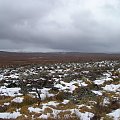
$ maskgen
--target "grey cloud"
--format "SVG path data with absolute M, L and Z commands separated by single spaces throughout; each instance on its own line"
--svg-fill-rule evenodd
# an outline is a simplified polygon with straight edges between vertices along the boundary
M 89 3 L 89 0 L 85 0 L 83 3 L 81 0 L 42 0 L 0 0 L 0 50 L 33 51 L 69 51 L 92 52 L 116 52 L 120 51 L 119 46 L 120 40 L 119 42 L 120 34 L 119 36 L 120 26 L 120 18 L 118 14 L 120 12 L 119 5 L 119 0 L 110 0 L 110 3 L 106 0 L 101 4 L 101 1 L 92 0 L 92 4 Z

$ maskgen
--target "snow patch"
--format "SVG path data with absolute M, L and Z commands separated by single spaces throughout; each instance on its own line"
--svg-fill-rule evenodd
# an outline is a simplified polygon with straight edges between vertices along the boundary
M 76 115 L 77 116 L 81 119 L 79 120 L 89 120 L 95 115 L 92 113 L 88 112 L 82 113 L 77 109 L 75 109 L 74 112 Z
M 48 119 L 50 117 L 50 113 L 47 113 L 47 115 L 42 114 L 39 118 L 46 119 Z
M 28 108 L 29 112 L 34 112 L 38 113 L 42 110 L 40 108 L 36 108 L 30 107 Z
M 54 87 L 59 88 L 61 90 L 67 90 L 72 93 L 73 93 L 73 91 L 78 87 L 73 84 L 78 84 L 78 86 L 87 86 L 87 84 L 81 80 L 76 80 L 78 81 L 72 81 L 69 83 L 62 81 L 60 81 L 60 84 L 55 84 Z
M 100 85 L 104 83 L 106 81 L 102 80 L 95 80 L 94 83 L 98 85 Z
M 47 106 L 53 106 L 55 107 L 60 104 L 55 101 L 51 101 L 42 105 Z
M 103 101 L 103 105 L 105 106 L 109 104 L 110 103 L 109 98 L 105 97 Z
M 5 86 L 1 86 L 3 87 L 0 87 L 0 95 L 10 96 L 13 97 L 21 95 L 23 95 L 18 92 L 22 89 L 20 88 L 15 87 L 17 88 L 6 88 Z
M 96 94 L 101 96 L 103 94 L 101 93 L 103 92 L 99 91 L 92 90 L 92 92 Z
M 21 116 L 20 112 L 14 112 L 12 113 L 7 112 L 3 113 L 0 113 L 0 118 L 5 119 L 15 119 L 20 116 Z
M 116 85 L 112 84 L 108 85 L 104 86 L 106 87 L 102 87 L 104 90 L 114 92 L 118 92 L 116 91 L 120 92 L 120 84 Z
M 69 102 L 69 100 L 65 100 L 61 103 L 66 104 L 70 103 Z
M 9 103 L 4 103 L 4 105 L 8 105 L 7 106 L 11 104 Z
M 24 98 L 20 97 L 17 97 L 13 99 L 12 102 L 21 103 L 22 103 Z
M 41 95 L 40 93 L 41 100 L 45 100 L 47 97 L 51 97 L 55 95 L 54 94 L 50 94 L 49 92 L 50 88 L 44 88 L 42 89 L 41 90 Z
M 118 109 L 113 111 L 112 112 L 112 113 L 106 114 L 114 118 L 114 120 L 119 120 L 120 118 L 120 109 Z

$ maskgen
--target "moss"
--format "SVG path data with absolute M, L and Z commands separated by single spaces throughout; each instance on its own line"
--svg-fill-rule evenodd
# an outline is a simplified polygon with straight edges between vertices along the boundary
M 61 112 L 57 115 L 58 119 L 59 120 L 79 120 L 79 119 L 75 114 L 71 114 L 71 112 L 69 111 L 64 111 L 66 112 Z
M 41 101 L 39 99 L 31 97 L 32 96 L 27 95 L 23 97 L 25 98 L 24 99 L 22 104 L 27 105 L 31 105 L 38 102 L 39 101 Z
M 66 104 L 59 104 L 57 107 L 57 109 L 61 110 L 74 109 L 77 107 L 73 102 L 70 102 Z
M 2 112 L 6 112 L 9 108 L 9 106 L 5 106 L 7 105 L 3 106 L 0 106 L 0 114 Z
M 89 107 L 84 106 L 80 108 L 80 112 L 84 113 L 85 112 L 91 112 L 91 109 L 87 108 Z
M 13 98 L 12 97 L 4 96 L 0 96 L 0 105 L 3 105 L 5 103 L 11 102 L 11 101 Z
M 25 95 L 22 103 L 11 102 L 11 107 L 20 108 L 24 107 L 22 106 L 27 106 L 32 105 L 36 103 L 38 103 L 39 99 L 35 98 L 30 97 L 32 96 L 26 95 Z
M 103 120 L 113 120 L 113 118 L 109 116 L 105 115 L 102 119 Z
M 9 107 L 7 110 L 7 112 L 11 112 L 11 113 L 15 111 L 16 111 L 16 110 L 15 106 L 13 109 L 13 107 Z
M 15 120 L 32 120 L 32 116 L 29 116 L 25 117 L 25 115 L 23 115 L 19 117 Z
M 44 110 L 44 114 L 51 113 L 53 113 L 53 110 L 50 108 L 45 108 Z
M 70 95 L 72 94 L 67 92 L 61 91 L 55 96 L 55 99 L 58 101 L 64 101 L 62 100 L 67 99 L 71 98 L 72 95 Z
M 20 111 L 21 114 L 29 116 L 27 115 L 30 115 L 30 113 L 28 109 L 28 106 L 23 106 Z
M 34 118 L 32 119 L 37 120 L 41 120 L 41 118 L 38 118 L 43 114 L 41 113 L 34 113 Z

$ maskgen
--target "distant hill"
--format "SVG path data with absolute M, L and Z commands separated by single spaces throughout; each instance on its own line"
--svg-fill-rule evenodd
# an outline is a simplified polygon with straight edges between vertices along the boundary
M 52 63 L 63 62 L 80 62 L 93 61 L 110 60 L 120 60 L 120 54 L 116 54 L 100 53 L 88 53 L 72 52 L 51 52 L 47 53 L 35 52 L 29 52 L 31 53 L 23 52 L 12 52 L 0 51 L 0 66 L 13 65 L 20 65 L 37 64 Z

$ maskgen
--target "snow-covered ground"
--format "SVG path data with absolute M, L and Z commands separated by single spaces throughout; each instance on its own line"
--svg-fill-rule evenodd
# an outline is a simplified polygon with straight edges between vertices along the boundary
M 35 65 L 15 68 L 4 68 L 0 69 L 0 118 L 5 119 L 20 119 L 24 117 L 32 119 L 40 118 L 45 119 L 51 118 L 58 119 L 62 118 L 67 119 L 71 118 L 83 120 L 90 120 L 94 117 L 96 117 L 99 112 L 105 112 L 100 114 L 101 120 L 108 116 L 112 118 L 110 119 L 116 120 L 120 120 L 120 108 L 119 110 L 120 102 L 120 78 L 119 80 L 120 74 L 120 65 L 119 61 L 103 61 L 101 62 L 79 63 L 65 63 L 45 65 Z M 99 110 L 100 105 L 102 109 L 106 109 L 109 111 Z
M 109 116 L 113 117 L 114 120 L 120 120 L 120 109 L 116 109 L 118 110 L 115 110 L 108 114 Z
M 0 88 L 0 95 L 5 96 L 11 96 L 12 97 L 22 95 L 19 91 L 22 89 L 17 87 L 13 88 L 8 88 L 4 86 L 3 86 L 1 87 Z
M 107 86 L 103 87 L 104 90 L 114 92 L 120 92 L 120 84 L 116 85 L 112 84 L 108 85 L 105 85 Z
M 2 113 L 0 113 L 0 118 L 7 119 L 15 119 L 20 116 L 23 115 L 19 113 L 21 112 L 14 112 L 12 113 L 6 112 Z
M 22 97 L 17 97 L 13 99 L 12 102 L 18 103 L 22 103 L 24 98 Z

